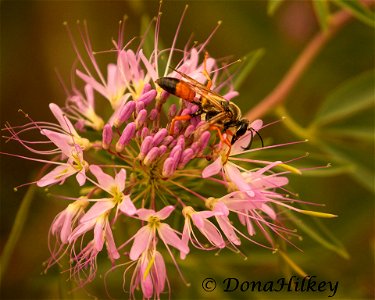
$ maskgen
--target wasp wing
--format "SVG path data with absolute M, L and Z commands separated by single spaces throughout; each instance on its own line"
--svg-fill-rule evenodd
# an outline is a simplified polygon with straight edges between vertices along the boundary
M 223 105 L 219 102 L 222 101 L 229 102 L 224 97 L 213 91 L 209 89 L 205 86 L 196 80 L 186 74 L 179 71 L 175 69 L 171 68 L 174 71 L 183 77 L 186 81 L 184 80 L 195 93 L 207 99 L 214 106 L 220 110 L 223 110 Z

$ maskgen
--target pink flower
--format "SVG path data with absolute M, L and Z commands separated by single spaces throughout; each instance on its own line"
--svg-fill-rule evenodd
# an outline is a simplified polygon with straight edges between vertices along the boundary
M 157 212 L 151 209 L 139 209 L 137 212 L 139 219 L 148 222 L 146 226 L 141 227 L 135 235 L 130 239 L 134 239 L 133 245 L 131 248 L 129 256 L 131 260 L 137 260 L 142 253 L 149 250 L 150 248 L 154 246 L 156 239 L 156 232 L 168 249 L 168 245 L 172 246 L 179 250 L 183 253 L 188 253 L 188 248 L 179 238 L 175 230 L 165 223 L 161 223 L 161 221 L 167 218 L 175 208 L 172 206 L 167 206 Z
M 220 232 L 214 224 L 207 219 L 215 215 L 215 212 L 209 211 L 202 211 L 196 212 L 192 207 L 188 206 L 183 208 L 183 213 L 185 220 L 183 231 L 182 238 L 183 243 L 187 246 L 189 241 L 196 247 L 203 250 L 210 250 L 213 248 L 207 248 L 199 241 L 194 233 L 192 225 L 195 225 L 198 229 L 207 239 L 214 248 L 225 248 L 225 243 Z M 181 258 L 185 258 L 187 253 L 181 252 L 180 254 Z

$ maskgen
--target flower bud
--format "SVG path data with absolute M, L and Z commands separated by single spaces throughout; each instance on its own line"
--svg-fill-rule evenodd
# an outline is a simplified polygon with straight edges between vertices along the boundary
M 121 108 L 118 116 L 114 121 L 114 126 L 117 128 L 130 118 L 131 114 L 134 112 L 135 108 L 136 105 L 134 101 L 129 101 Z
M 138 102 L 142 102 L 146 106 L 152 102 L 155 98 L 157 94 L 157 91 L 153 89 L 143 94 L 138 100 Z
M 135 121 L 135 122 L 137 129 L 141 128 L 144 124 L 146 120 L 147 116 L 147 110 L 143 109 L 138 113 L 136 120 Z
M 150 150 L 147 154 L 143 162 L 146 166 L 149 166 L 153 161 L 154 163 L 155 159 L 159 157 L 159 149 L 158 147 L 154 147 L 150 149 Z
M 132 122 L 128 124 L 127 125 L 123 131 L 117 143 L 116 144 L 116 150 L 117 152 L 121 152 L 125 149 L 124 148 L 130 141 L 134 136 L 135 135 L 136 127 L 134 122 Z
M 167 129 L 163 128 L 161 129 L 154 135 L 153 140 L 153 146 L 158 146 L 167 135 L 168 133 Z
M 112 141 L 113 136 L 112 127 L 110 124 L 106 124 L 103 129 L 102 134 L 102 145 L 103 149 L 109 149 L 110 145 Z

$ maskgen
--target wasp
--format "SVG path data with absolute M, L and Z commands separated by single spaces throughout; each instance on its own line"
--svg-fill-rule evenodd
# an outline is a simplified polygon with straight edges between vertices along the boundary
M 208 128 L 217 131 L 221 141 L 230 147 L 242 136 L 249 130 L 251 134 L 251 138 L 248 145 L 242 148 L 246 150 L 250 149 L 253 141 L 254 133 L 259 136 L 263 147 L 263 140 L 257 131 L 250 126 L 250 122 L 246 118 L 242 118 L 242 114 L 240 108 L 234 103 L 227 100 L 222 96 L 210 89 L 212 85 L 212 81 L 206 68 L 207 52 L 203 64 L 203 73 L 207 79 L 207 85 L 204 85 L 187 75 L 175 69 L 172 69 L 183 78 L 179 79 L 172 77 L 162 77 L 156 80 L 156 83 L 163 89 L 169 93 L 181 98 L 186 101 L 196 104 L 199 110 L 193 114 L 181 116 L 175 116 L 171 122 L 170 133 L 173 134 L 175 121 L 186 121 L 196 116 L 204 115 Z M 227 133 L 227 138 L 223 137 L 222 133 Z M 231 140 L 228 139 L 228 136 L 232 136 Z M 198 101 L 196 96 L 199 96 Z

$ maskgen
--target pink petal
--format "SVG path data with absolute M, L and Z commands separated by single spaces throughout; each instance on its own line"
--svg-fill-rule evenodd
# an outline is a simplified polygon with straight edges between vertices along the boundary
M 74 128 L 74 127 L 70 121 L 64 114 L 62 110 L 56 104 L 52 103 L 50 103 L 49 106 L 50 109 L 53 114 L 59 123 L 66 133 L 76 136 L 78 136 L 78 134 Z
M 225 171 L 229 178 L 237 187 L 240 191 L 244 191 L 245 192 L 252 198 L 255 194 L 251 189 L 250 185 L 246 182 L 241 173 L 237 168 L 236 166 L 229 162 L 224 166 Z
M 102 249 L 104 244 L 104 231 L 105 221 L 101 220 L 97 221 L 94 228 L 94 242 L 95 248 L 99 253 Z
M 58 166 L 37 181 L 37 186 L 42 187 L 46 186 L 60 182 L 63 182 L 64 180 L 77 172 L 72 166 L 67 164 L 68 165 L 64 165 Z
M 160 237 L 164 243 L 172 246 L 182 252 L 187 253 L 189 252 L 189 248 L 180 240 L 178 236 L 174 231 L 168 224 L 163 223 L 159 225 L 158 232 L 160 236 Z
M 117 173 L 114 180 L 116 185 L 117 186 L 119 191 L 121 192 L 125 189 L 126 173 L 125 169 L 121 169 L 119 173 Z
M 90 168 L 91 173 L 96 177 L 100 186 L 105 190 L 110 193 L 111 193 L 111 188 L 116 185 L 115 180 L 109 175 L 103 172 L 101 168 L 99 166 L 95 165 L 90 165 L 89 170 Z
M 90 220 L 98 217 L 105 213 L 114 207 L 115 204 L 113 203 L 111 199 L 103 198 L 105 199 L 96 199 L 97 202 L 88 210 L 82 218 L 81 217 L 80 223 L 84 223 Z
M 100 84 L 94 79 L 78 70 L 76 70 L 76 74 L 84 81 L 88 84 L 90 85 L 98 92 L 106 98 L 108 99 L 108 94 L 104 86 Z
M 170 206 L 167 206 L 160 210 L 156 213 L 155 212 L 155 217 L 157 217 L 162 220 L 163 220 L 169 217 L 169 216 L 172 212 L 174 210 L 174 206 L 168 205 Z
M 85 233 L 93 229 L 97 221 L 94 219 L 91 220 L 87 222 L 83 223 L 82 223 L 75 228 L 75 229 L 69 237 L 68 239 L 69 243 L 70 243 L 74 241 L 79 237 Z
M 94 109 L 94 94 L 93 87 L 91 86 L 92 85 L 86 84 L 84 88 L 85 89 L 86 99 L 88 103 L 88 106 L 93 109 Z
M 213 210 L 216 212 L 225 216 L 228 216 L 229 214 L 229 210 L 227 206 L 223 203 L 221 202 L 217 202 L 215 205 Z M 217 215 L 216 213 L 215 215 Z
M 141 220 L 147 221 L 147 219 L 151 216 L 155 214 L 155 211 L 151 209 L 147 209 L 141 208 L 137 210 L 137 214 Z
M 260 119 L 258 119 L 254 121 L 250 124 L 250 127 L 257 131 L 259 131 L 263 126 L 263 121 Z
M 180 257 L 181 259 L 185 259 L 186 256 L 189 252 L 190 251 L 188 245 L 190 237 L 189 223 L 188 219 L 185 219 L 185 221 L 182 236 L 181 240 L 184 246 L 186 246 L 188 250 L 185 254 L 185 252 L 180 252 Z
M 69 213 L 67 213 L 62 228 L 61 227 L 60 238 L 62 243 L 65 244 L 68 240 L 69 235 L 72 233 L 72 222 L 73 214 Z
M 140 255 L 144 252 L 146 248 L 148 248 L 152 236 L 152 232 L 148 226 L 145 226 L 138 230 L 138 231 L 135 235 L 134 241 L 129 255 L 130 259 L 134 261 L 138 259 Z
M 274 220 L 275 220 L 277 216 L 276 215 L 275 211 L 270 207 L 267 205 L 263 203 L 261 206 L 261 210 L 264 212 L 270 217 Z
M 221 156 L 219 156 L 216 160 L 205 168 L 202 172 L 202 177 L 205 178 L 218 174 L 223 166 Z
M 76 177 L 77 181 L 79 184 L 81 186 L 85 184 L 86 180 L 85 168 L 81 168 L 83 169 L 78 173 L 77 173 Z
M 246 220 L 247 230 L 250 236 L 253 236 L 255 234 L 255 230 L 250 219 L 248 217 Z
M 72 151 L 73 138 L 71 136 L 64 134 L 45 129 L 44 128 L 41 132 L 41 133 L 47 136 L 62 152 L 65 156 L 70 157 L 71 157 Z
M 234 244 L 236 245 L 240 245 L 241 243 L 232 226 L 228 217 L 224 216 L 218 216 L 216 219 L 220 227 L 225 235 L 228 239 L 230 241 Z
M 119 209 L 124 213 L 128 215 L 134 215 L 137 211 L 137 210 L 130 198 L 129 195 L 125 195 L 124 198 L 119 206 Z
M 157 283 L 155 288 L 158 295 L 164 290 L 166 278 L 166 268 L 164 260 L 161 254 L 157 251 L 155 252 L 154 271 L 154 278 L 156 279 Z
M 108 222 L 107 222 L 105 230 L 106 245 L 109 256 L 112 261 L 116 259 L 120 258 L 114 239 L 111 228 Z
M 204 229 L 198 228 L 205 237 L 214 245 L 220 248 L 224 248 L 225 247 L 225 243 L 219 231 L 216 226 L 209 221 L 205 219 L 204 222 Z
M 144 298 L 151 298 L 153 294 L 153 283 L 151 277 L 149 272 L 145 278 L 144 279 L 144 275 L 146 270 L 148 266 L 149 260 L 147 259 L 145 259 L 141 266 L 140 277 L 141 286 Z

